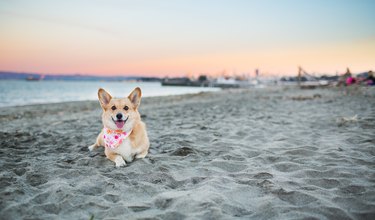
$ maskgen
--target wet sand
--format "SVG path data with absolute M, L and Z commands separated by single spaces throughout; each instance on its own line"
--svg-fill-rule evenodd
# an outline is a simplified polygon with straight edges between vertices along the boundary
M 147 126 L 151 145 L 149 154 L 145 159 L 137 160 L 122 168 L 115 168 L 114 163 L 106 159 L 102 147 L 90 153 L 87 147 L 93 143 L 102 126 L 100 119 L 101 110 L 98 102 L 76 102 L 4 108 L 0 112 L 0 219 L 185 219 L 230 219 L 236 217 L 246 219 L 375 219 L 375 88 L 341 88 L 302 90 L 291 88 L 272 88 L 268 89 L 230 90 L 214 93 L 203 93 L 192 95 L 146 98 L 142 100 L 140 111 Z

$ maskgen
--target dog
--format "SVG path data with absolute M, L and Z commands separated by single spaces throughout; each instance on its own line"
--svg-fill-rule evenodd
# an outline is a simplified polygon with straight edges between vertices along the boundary
M 141 121 L 141 118 L 138 110 L 141 100 L 141 89 L 138 87 L 132 91 L 128 97 L 124 98 L 113 98 L 108 92 L 101 88 L 98 91 L 98 99 L 103 110 L 102 117 L 102 121 L 104 127 L 96 139 L 96 143 L 88 147 L 90 151 L 94 150 L 100 146 L 104 146 L 105 150 L 105 154 L 108 159 L 114 162 L 116 167 L 120 167 L 124 166 L 135 158 L 143 158 L 148 154 L 149 142 L 145 123 Z

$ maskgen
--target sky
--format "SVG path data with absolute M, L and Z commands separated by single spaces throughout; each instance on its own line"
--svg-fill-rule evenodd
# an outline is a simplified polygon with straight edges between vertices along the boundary
M 343 73 L 348 66 L 352 72 L 361 72 L 375 69 L 375 1 L 369 0 L 63 0 L 0 0 L 0 70 L 7 71 L 59 74 L 119 75 L 166 76 L 195 76 L 203 73 L 213 75 L 247 74 L 252 75 L 257 67 L 263 75 L 296 75 L 300 64 L 308 73 L 325 74 Z

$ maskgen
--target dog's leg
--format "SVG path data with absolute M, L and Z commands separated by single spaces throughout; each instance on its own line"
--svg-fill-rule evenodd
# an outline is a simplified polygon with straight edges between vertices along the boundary
M 95 144 L 92 145 L 88 147 L 89 151 L 92 151 L 97 148 L 104 145 L 104 142 L 102 137 L 103 135 L 102 131 L 97 137 Z
M 144 150 L 144 151 L 136 155 L 135 158 L 139 159 L 144 158 L 145 158 L 148 153 L 148 150 Z
M 117 154 L 112 152 L 106 148 L 105 150 L 105 154 L 108 159 L 112 161 L 116 164 L 116 167 L 119 167 L 126 166 L 126 163 L 122 157 L 123 156 L 121 156 Z
M 91 145 L 88 147 L 89 151 L 93 151 L 95 149 L 99 147 L 99 144 L 98 146 L 96 142 L 95 144 Z
M 137 153 L 135 157 L 136 159 L 140 159 L 145 158 L 148 153 L 149 148 L 150 146 L 149 141 L 147 135 L 144 136 L 146 137 L 143 142 L 139 144 L 139 148 L 137 148 L 141 150 L 138 152 Z
M 116 155 L 115 159 L 114 160 L 114 161 L 116 165 L 116 167 L 119 167 L 126 166 L 126 162 L 124 160 L 120 155 Z
M 134 157 L 131 155 L 124 157 L 125 161 L 129 163 L 133 161 Z

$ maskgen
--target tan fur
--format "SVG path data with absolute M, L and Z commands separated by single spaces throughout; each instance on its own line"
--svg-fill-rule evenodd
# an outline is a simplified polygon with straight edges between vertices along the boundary
M 143 158 L 147 155 L 149 147 L 149 141 L 145 125 L 142 121 L 138 109 L 141 99 L 141 90 L 137 86 L 130 94 L 127 98 L 116 99 L 103 89 L 98 89 L 98 96 L 102 110 L 103 108 L 102 120 L 104 127 L 114 130 L 118 129 L 113 121 L 116 116 L 116 114 L 121 113 L 128 118 L 122 130 L 127 132 L 131 131 L 130 135 L 125 140 L 118 148 L 114 150 L 105 147 L 105 153 L 107 158 L 116 163 L 117 167 L 125 165 L 125 161 L 130 163 L 134 158 Z M 103 133 L 103 129 L 98 136 L 95 143 L 88 147 L 90 151 L 100 146 L 104 146 Z M 117 109 L 112 110 L 113 105 Z M 123 109 L 127 105 L 128 110 Z

